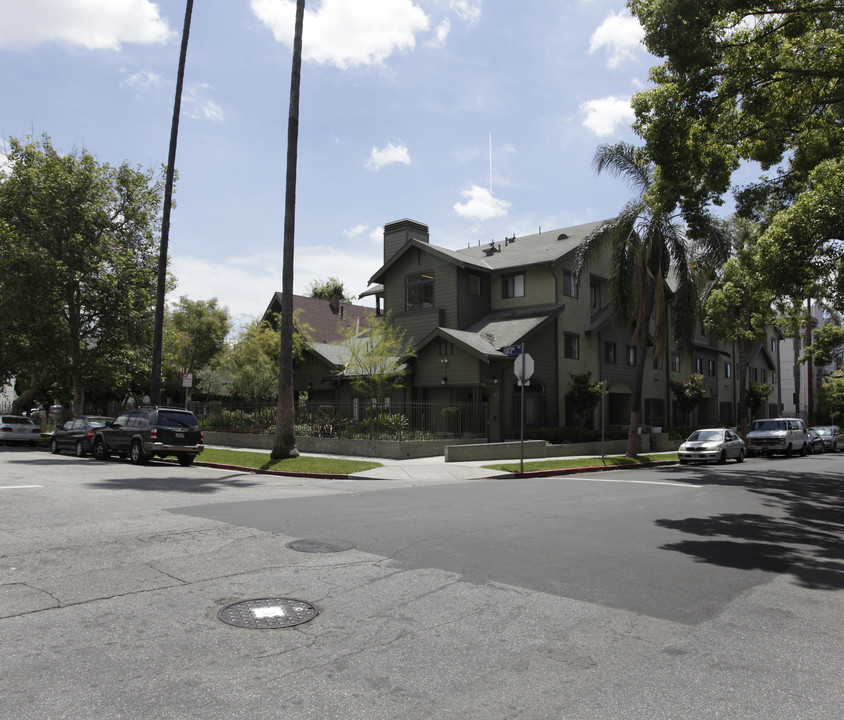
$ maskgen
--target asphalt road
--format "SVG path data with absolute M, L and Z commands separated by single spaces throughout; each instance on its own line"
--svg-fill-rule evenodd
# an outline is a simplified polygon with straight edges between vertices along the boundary
M 158 463 L 140 467 L 118 460 L 103 463 L 20 448 L 0 448 L 0 717 L 29 718 L 366 718 L 589 718 L 839 718 L 844 704 L 844 455 L 755 459 L 740 465 L 675 467 L 537 479 L 426 483 L 291 479 Z M 293 598 L 314 604 L 320 614 L 310 622 L 285 629 L 241 629 L 221 622 L 217 613 L 229 604 L 253 598 Z M 286 543 L 305 538 L 348 550 L 311 553 L 294 551 Z

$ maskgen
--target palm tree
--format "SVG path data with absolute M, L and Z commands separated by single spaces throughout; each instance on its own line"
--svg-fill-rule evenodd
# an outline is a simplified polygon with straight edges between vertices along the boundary
M 655 356 L 662 357 L 666 346 L 667 312 L 667 280 L 670 272 L 677 281 L 673 301 L 676 308 L 674 329 L 675 341 L 682 342 L 692 338 L 698 307 L 698 294 L 692 271 L 690 247 L 683 224 L 677 214 L 651 208 L 648 201 L 648 192 L 652 185 L 656 169 L 645 150 L 620 141 L 616 144 L 599 146 L 592 161 L 597 173 L 607 171 L 628 181 L 636 195 L 616 217 L 603 223 L 582 242 L 577 251 L 574 272 L 577 282 L 588 263 L 610 249 L 609 291 L 614 323 L 619 327 L 632 327 L 637 350 L 627 449 L 627 456 L 635 457 L 638 453 L 638 427 L 640 423 L 644 373 L 649 334 L 653 333 Z M 713 232 L 700 243 L 702 248 L 717 247 L 721 244 L 720 234 Z
M 161 373 L 164 319 L 170 218 L 175 170 L 175 161 L 180 115 L 180 107 L 193 4 L 193 0 L 187 0 L 178 67 L 174 107 L 172 118 L 168 162 L 166 173 L 159 259 L 154 327 L 153 349 L 151 369 L 150 401 L 152 405 L 159 405 L 161 397 Z
M 299 114 L 299 97 L 302 50 L 302 34 L 305 0 L 297 0 L 290 93 L 287 159 L 281 303 L 279 380 L 274 444 L 271 454 L 272 459 L 296 457 L 300 454 L 296 447 L 294 394 L 292 369 L 293 363 L 293 271 L 296 181 Z

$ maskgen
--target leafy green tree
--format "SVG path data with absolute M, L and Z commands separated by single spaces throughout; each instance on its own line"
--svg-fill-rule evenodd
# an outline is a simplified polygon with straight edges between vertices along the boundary
M 3 321 L 0 333 L 0 377 L 25 374 L 36 386 L 56 388 L 58 398 L 73 398 L 73 412 L 82 413 L 87 388 L 108 387 L 117 397 L 132 391 L 140 370 L 148 372 L 154 302 L 156 238 L 161 197 L 160 182 L 149 172 L 130 167 L 126 162 L 117 167 L 100 163 L 86 150 L 60 155 L 46 134 L 39 141 L 10 139 L 9 172 L 0 184 L 0 299 Z
M 844 425 L 844 372 L 838 370 L 832 375 L 823 379 L 818 392 L 818 402 L 820 410 L 829 418 L 833 424 L 840 426 Z
M 831 269 L 840 268 L 840 232 L 844 192 L 844 122 L 841 89 L 844 76 L 844 16 L 840 3 L 815 0 L 800 2 L 757 2 L 725 0 L 691 3 L 680 0 L 629 0 L 628 5 L 645 30 L 644 42 L 650 52 L 665 60 L 651 71 L 652 88 L 634 96 L 635 126 L 660 170 L 650 193 L 657 208 L 671 209 L 679 202 L 692 227 L 698 226 L 711 202 L 720 203 L 742 161 L 755 161 L 769 174 L 739 194 L 741 213 L 762 222 L 767 229 L 760 239 L 772 285 L 786 295 L 798 295 L 812 282 L 828 283 Z M 836 289 L 842 290 L 839 272 Z
M 349 359 L 345 373 L 356 390 L 377 401 L 378 405 L 383 405 L 386 394 L 392 388 L 402 387 L 407 368 L 405 363 L 416 355 L 406 339 L 406 333 L 392 323 L 389 313 L 383 317 L 369 316 L 358 333 L 352 328 L 346 329 L 343 343 L 349 354 Z
M 764 279 L 764 267 L 756 250 L 757 228 L 752 224 L 737 220 L 730 224 L 727 233 L 735 247 L 735 253 L 718 272 L 718 279 L 707 292 L 705 302 L 704 327 L 713 337 L 734 341 L 737 346 L 737 366 L 736 370 L 739 387 L 738 417 L 742 437 L 746 436 L 748 417 L 748 356 L 754 345 L 774 321 L 776 314 L 773 308 L 774 296 Z
M 704 380 L 704 376 L 698 373 L 692 373 L 688 381 L 670 381 L 669 386 L 674 397 L 678 407 L 684 416 L 684 424 L 689 425 L 692 412 L 695 410 L 705 396 L 708 389 Z
M 748 388 L 747 395 L 747 402 L 748 408 L 754 417 L 762 408 L 772 390 L 771 385 L 764 383 L 757 383 L 753 382 Z
M 201 368 L 208 366 L 225 349 L 225 340 L 231 328 L 231 321 L 228 308 L 219 306 L 216 298 L 206 301 L 193 301 L 183 296 L 168 309 L 165 320 L 163 352 L 165 371 L 166 387 L 171 398 L 177 397 L 182 392 L 182 378 L 185 373 L 194 374 L 194 385 L 198 386 L 201 379 L 199 372 Z
M 570 388 L 566 395 L 566 399 L 575 415 L 579 418 L 581 427 L 585 427 L 597 404 L 601 401 L 602 391 L 602 382 L 592 383 L 590 370 L 582 373 L 574 374 L 570 373 Z
M 640 423 L 643 380 L 650 327 L 653 321 L 654 352 L 659 356 L 666 346 L 667 312 L 666 280 L 671 272 L 678 283 L 674 298 L 674 330 L 676 343 L 685 343 L 692 337 L 698 312 L 698 296 L 690 262 L 690 251 L 684 228 L 679 218 L 669 212 L 652 210 L 648 196 L 656 175 L 656 169 L 645 150 L 623 143 L 598 146 L 593 162 L 598 172 L 607 171 L 628 181 L 636 195 L 617 217 L 601 225 L 582 242 L 577 251 L 574 273 L 578 282 L 588 263 L 609 249 L 610 255 L 609 289 L 614 321 L 619 328 L 632 328 L 637 351 L 627 450 L 628 457 L 638 453 L 638 427 Z M 722 253 L 722 238 L 712 225 L 709 233 L 700 237 L 697 244 L 697 254 Z
M 811 345 L 805 349 L 803 360 L 811 359 L 817 367 L 831 364 L 837 355 L 841 355 L 844 350 L 844 327 L 830 324 L 817 329 L 814 333 Z
M 308 289 L 310 297 L 326 300 L 330 300 L 334 297 L 339 298 L 341 302 L 350 304 L 354 301 L 348 295 L 343 283 L 339 278 L 332 276 L 322 283 L 315 280 L 311 281 Z
M 227 362 L 231 375 L 231 389 L 246 400 L 256 400 L 273 396 L 276 390 L 278 374 L 279 334 L 275 329 L 280 321 L 273 322 L 256 320 L 242 330 L 228 355 Z M 311 340 L 311 328 L 296 317 L 293 326 L 293 360 L 301 360 Z

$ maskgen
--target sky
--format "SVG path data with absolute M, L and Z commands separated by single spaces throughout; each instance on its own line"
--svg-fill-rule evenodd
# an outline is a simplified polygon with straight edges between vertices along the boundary
M 352 296 L 362 293 L 383 261 L 383 225 L 406 217 L 429 225 L 431 243 L 453 249 L 616 216 L 632 194 L 623 181 L 595 173 L 591 162 L 599 144 L 640 141 L 631 129 L 631 95 L 648 87 L 648 69 L 657 62 L 641 45 L 642 29 L 619 0 L 308 0 L 304 18 L 295 232 L 294 293 L 307 295 L 311 284 L 337 276 Z M 196 0 L 191 23 L 176 161 L 178 176 L 170 234 L 170 270 L 179 282 L 169 299 L 218 300 L 239 324 L 260 316 L 281 286 L 287 132 L 295 0 Z M 161 169 L 167 162 L 185 0 L 0 0 L 0 73 L 4 79 L 0 115 L 0 154 L 10 139 L 48 134 L 59 152 L 87 149 L 101 162 Z

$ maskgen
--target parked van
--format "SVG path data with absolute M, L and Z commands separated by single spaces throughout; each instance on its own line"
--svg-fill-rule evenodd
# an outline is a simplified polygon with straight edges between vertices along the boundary
M 798 418 L 769 418 L 755 421 L 745 440 L 748 453 L 752 455 L 759 454 L 769 456 L 775 453 L 782 453 L 787 457 L 791 457 L 795 451 L 803 456 L 807 455 L 809 438 L 807 428 L 804 421 Z

